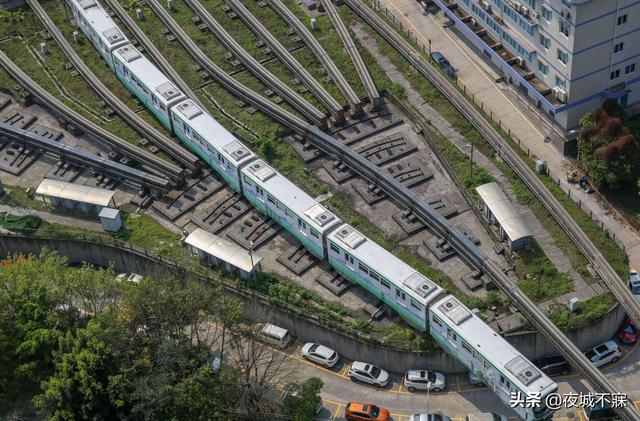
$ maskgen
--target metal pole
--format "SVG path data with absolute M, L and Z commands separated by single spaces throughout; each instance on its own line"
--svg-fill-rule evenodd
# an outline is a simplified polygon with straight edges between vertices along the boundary
M 428 44 L 429 58 L 431 57 L 432 49 L 432 45 L 431 47 L 432 42 L 430 38 L 428 40 Z
M 251 265 L 251 272 L 254 283 L 256 279 L 255 274 L 253 258 L 253 250 L 254 242 L 251 240 L 250 242 L 249 253 Z
M 474 145 L 475 144 L 471 143 L 470 163 L 470 177 L 472 181 L 473 179 L 473 159 L 474 149 Z
M 432 385 L 430 381 L 428 384 L 428 386 L 426 400 L 426 413 L 429 414 L 428 407 L 429 400 L 429 395 L 431 388 Z

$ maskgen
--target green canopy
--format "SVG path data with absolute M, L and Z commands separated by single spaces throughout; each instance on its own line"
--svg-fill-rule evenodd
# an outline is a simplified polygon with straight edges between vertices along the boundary
M 40 226 L 42 222 L 41 218 L 35 215 L 17 215 L 9 214 L 1 215 L 0 216 L 5 216 L 2 220 L 1 226 L 6 229 L 11 230 L 29 230 L 36 229 Z

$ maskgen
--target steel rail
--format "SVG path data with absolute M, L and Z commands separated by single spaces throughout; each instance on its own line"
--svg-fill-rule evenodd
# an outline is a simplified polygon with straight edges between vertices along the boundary
M 5 123 L 0 123 L 0 136 L 5 137 L 19 143 L 26 144 L 30 149 L 35 149 L 54 156 L 63 161 L 71 162 L 83 169 L 89 169 L 102 172 L 115 179 L 125 180 L 134 185 L 152 189 L 164 194 L 172 188 L 168 180 L 122 164 L 104 158 L 100 156 L 47 138 Z
M 174 82 L 178 88 L 197 104 L 201 109 L 206 109 L 202 102 L 198 98 L 188 85 L 168 61 L 160 51 L 150 40 L 146 35 L 117 0 L 104 0 L 122 22 L 140 43 L 149 54 L 158 67 L 164 72 L 166 76 Z
M 26 0 L 29 5 L 48 31 L 56 41 L 60 48 L 89 85 L 113 108 L 124 121 L 150 140 L 191 172 L 197 172 L 200 164 L 197 157 L 156 129 L 134 112 L 107 87 L 84 62 L 74 49 L 37 0 Z
M 378 108 L 381 104 L 381 97 L 369 72 L 354 42 L 350 35 L 346 25 L 341 18 L 335 5 L 332 0 L 320 0 L 325 10 L 343 43 L 345 48 L 351 59 L 368 97 L 373 107 Z
M 302 39 L 322 64 L 349 104 L 353 113 L 358 113 L 362 111 L 362 104 L 359 98 L 344 76 L 324 49 L 319 42 L 309 30 L 286 5 L 279 0 L 266 0 L 271 6 L 274 11 L 286 22 L 287 22 Z
M 322 125 L 327 116 L 313 105 L 311 104 L 272 73 L 263 65 L 246 51 L 238 42 L 234 40 L 224 28 L 198 0 L 184 0 L 194 13 L 202 19 L 225 48 L 230 51 L 240 60 L 247 70 L 282 97 L 299 112 L 315 125 Z
M 4 52 L 0 50 L 0 64 L 10 76 L 17 80 L 34 98 L 38 99 L 39 103 L 48 109 L 62 120 L 69 122 L 85 132 L 98 142 L 146 166 L 158 174 L 179 185 L 183 180 L 184 169 L 172 163 L 166 161 L 118 137 L 89 120 L 69 107 L 35 82 L 10 59 Z
M 440 74 L 432 67 L 396 32 L 373 11 L 358 0 L 344 0 L 348 5 L 391 44 L 424 76 L 445 95 L 460 112 L 474 125 L 540 200 L 590 261 L 635 322 L 640 320 L 640 305 L 634 299 L 608 262 L 559 202 L 546 188 L 542 182 L 483 116 Z M 509 288 L 508 280 L 496 263 L 487 263 L 486 268 L 499 285 L 503 285 L 503 290 L 514 299 L 516 304 L 557 347 L 589 380 L 599 390 L 606 393 L 613 393 L 615 389 L 611 382 L 588 361 L 576 347 L 565 338 L 561 338 L 556 334 L 561 333 L 535 306 L 530 306 L 528 301 L 515 285 Z M 640 420 L 640 415 L 631 407 L 619 409 L 619 414 L 628 420 Z
M 306 69 L 270 32 L 239 0 L 225 0 L 234 12 L 245 22 L 246 26 L 263 40 L 267 44 L 282 63 L 305 84 L 323 105 L 334 117 L 338 121 L 344 121 L 344 109 L 340 104 Z

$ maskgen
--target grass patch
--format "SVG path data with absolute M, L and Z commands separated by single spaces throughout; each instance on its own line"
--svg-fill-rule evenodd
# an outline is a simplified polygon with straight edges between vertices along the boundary
M 17 207 L 34 209 L 37 210 L 49 210 L 46 204 L 41 200 L 29 197 L 26 191 L 26 188 L 15 186 L 10 186 L 5 184 L 3 186 L 5 190 L 5 195 L 0 200 L 0 204 Z
M 518 284 L 520 288 L 529 298 L 538 303 L 573 291 L 574 285 L 572 280 L 567 273 L 560 273 L 540 248 L 534 240 L 531 250 L 522 252 L 516 253 L 516 271 L 522 277 Z
M 617 303 L 615 299 L 610 293 L 605 293 L 579 303 L 579 309 L 574 313 L 570 312 L 565 306 L 552 310 L 550 314 L 550 319 L 561 329 L 565 330 L 579 327 L 594 323 L 603 317 L 608 314 L 609 310 Z

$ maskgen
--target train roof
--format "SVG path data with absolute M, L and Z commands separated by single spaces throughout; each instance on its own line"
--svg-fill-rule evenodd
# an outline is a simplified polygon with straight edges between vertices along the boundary
M 545 375 L 501 336 L 453 296 L 449 295 L 438 301 L 431 307 L 431 311 L 450 328 L 454 331 L 489 362 L 502 373 L 514 384 L 525 392 L 539 392 L 543 394 L 555 385 L 555 382 Z
M 353 227 L 345 223 L 329 234 L 328 238 L 380 275 L 407 293 L 416 301 L 427 306 L 443 292 L 442 288 L 382 247 L 362 234 Z
M 189 98 L 175 105 L 172 109 L 190 128 L 222 155 L 236 166 L 256 156 L 255 154 L 243 145 L 236 137 L 213 118 L 208 112 L 204 111 Z
M 341 220 L 289 180 L 267 164 L 262 160 L 256 160 L 242 169 L 243 173 L 248 176 L 268 193 L 292 211 L 320 233 L 338 224 Z
M 172 81 L 168 78 L 149 60 L 132 45 L 129 44 L 115 50 L 113 54 L 123 65 L 127 67 L 132 74 L 137 79 L 146 86 L 146 88 L 152 90 L 165 106 L 179 99 L 184 98 L 184 94 L 174 85 Z
M 71 0 L 78 6 L 77 8 L 83 15 L 85 19 L 89 22 L 96 32 L 110 49 L 122 44 L 124 42 L 128 43 L 129 41 L 106 11 L 102 7 L 101 5 L 94 0 Z

